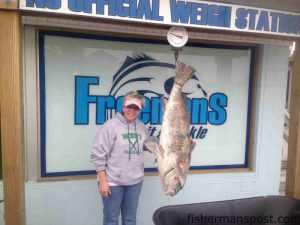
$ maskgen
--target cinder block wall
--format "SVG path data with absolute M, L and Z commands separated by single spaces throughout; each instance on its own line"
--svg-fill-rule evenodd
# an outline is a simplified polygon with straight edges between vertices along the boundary
M 144 184 L 140 200 L 138 214 L 138 224 L 148 225 L 152 225 L 152 215 L 155 209 L 161 206 L 172 204 L 179 204 L 232 199 L 279 194 L 281 158 L 283 132 L 284 110 L 289 48 L 286 46 L 263 46 L 262 66 L 260 69 L 258 88 L 258 92 L 259 98 L 257 104 L 256 110 L 257 125 L 255 133 L 254 172 L 199 174 L 192 174 L 188 176 L 187 182 L 185 188 L 174 197 L 167 197 L 163 194 L 159 178 L 150 176 L 145 178 Z M 74 180 L 76 181 L 54 182 L 26 182 L 26 217 L 27 225 L 97 225 L 102 224 L 102 206 L 101 199 L 98 192 L 96 180 Z

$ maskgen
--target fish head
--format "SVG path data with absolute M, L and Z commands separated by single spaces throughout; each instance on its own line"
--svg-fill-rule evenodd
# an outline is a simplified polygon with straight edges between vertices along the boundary
M 170 196 L 174 196 L 183 188 L 185 180 L 185 177 L 183 183 L 182 177 L 180 177 L 176 174 L 174 170 L 172 170 L 166 175 L 163 181 L 163 185 L 165 194 Z

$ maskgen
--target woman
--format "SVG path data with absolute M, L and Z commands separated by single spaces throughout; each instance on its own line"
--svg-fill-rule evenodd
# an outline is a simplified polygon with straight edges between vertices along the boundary
M 117 225 L 120 211 L 122 215 L 122 225 L 136 225 L 136 215 L 139 197 L 141 190 L 144 174 L 144 158 L 143 147 L 144 143 L 149 137 L 148 130 L 144 124 L 136 118 L 145 103 L 143 97 L 136 92 L 129 92 L 124 96 L 122 113 L 118 113 L 104 124 L 97 135 L 94 142 L 91 156 L 91 160 L 94 164 L 96 168 L 99 185 L 99 190 L 101 194 L 104 208 L 103 213 L 104 216 L 103 221 L 103 225 Z

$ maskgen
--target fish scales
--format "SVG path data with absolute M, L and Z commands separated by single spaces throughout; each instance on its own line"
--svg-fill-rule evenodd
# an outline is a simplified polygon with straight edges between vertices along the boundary
M 188 109 L 186 96 L 182 92 L 182 86 L 191 78 L 195 71 L 193 67 L 187 66 L 181 62 L 176 62 L 176 73 L 174 83 L 168 101 L 163 100 L 164 110 L 162 126 L 159 145 L 153 142 L 146 143 L 146 147 L 151 151 L 156 154 L 159 173 L 161 179 L 165 194 L 172 196 L 176 195 L 184 186 L 190 163 L 191 157 L 191 153 L 195 146 L 195 142 L 192 141 L 189 136 L 190 117 Z

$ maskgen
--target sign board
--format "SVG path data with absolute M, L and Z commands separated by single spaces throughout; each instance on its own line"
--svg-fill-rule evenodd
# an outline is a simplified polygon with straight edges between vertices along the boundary
M 96 173 L 90 161 L 90 155 L 93 140 L 100 127 L 118 111 L 122 111 L 122 97 L 128 91 L 135 90 L 144 95 L 146 101 L 146 105 L 141 112 L 139 117 L 147 126 L 151 135 L 159 136 L 162 122 L 162 96 L 168 97 L 173 84 L 174 70 L 174 56 L 166 42 L 160 43 L 137 39 L 111 38 L 78 34 L 47 31 L 40 31 L 39 42 L 39 53 L 40 83 L 42 176 L 58 176 Z M 248 157 L 249 125 L 250 121 L 251 81 L 250 68 L 252 51 L 249 47 L 203 46 L 189 44 L 180 54 L 179 59 L 189 65 L 193 66 L 197 71 L 183 88 L 188 100 L 188 105 L 190 113 L 190 137 L 197 143 L 192 155 L 191 169 L 226 168 L 247 168 Z M 145 162 L 145 171 L 155 171 L 154 156 L 146 151 Z
M 128 21 L 170 25 L 177 25 L 191 27 L 233 31 L 257 33 L 299 37 L 300 35 L 300 14 L 245 6 L 233 5 L 205 1 L 191 0 L 187 1 L 169 0 L 99 0 L 95 1 L 75 0 L 20 0 L 20 9 L 25 10 L 82 16 L 95 17 Z

